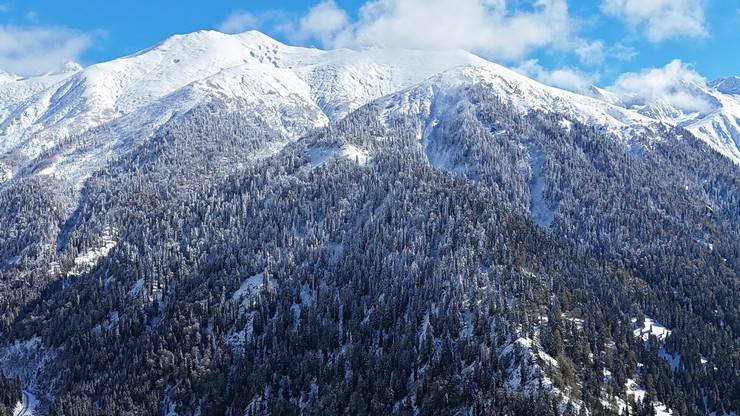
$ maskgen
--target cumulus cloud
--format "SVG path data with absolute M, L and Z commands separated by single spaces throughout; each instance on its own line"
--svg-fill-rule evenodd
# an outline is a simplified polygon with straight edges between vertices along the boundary
M 309 9 L 307 14 L 301 18 L 297 30 L 292 34 L 301 40 L 305 40 L 309 38 L 314 37 L 324 44 L 331 44 L 339 33 L 347 28 L 350 20 L 346 12 L 338 7 L 333 0 L 325 0 Z
M 597 65 L 603 63 L 605 56 L 605 47 L 604 42 L 600 41 L 589 42 L 581 41 L 575 46 L 574 51 L 582 63 L 590 65 Z
M 617 44 L 609 48 L 609 55 L 615 59 L 622 61 L 629 61 L 635 58 L 638 54 L 637 50 L 634 47 L 621 44 Z
M 697 92 L 696 86 L 701 87 L 706 86 L 706 80 L 689 65 L 679 60 L 674 60 L 663 67 L 645 69 L 639 72 L 627 73 L 620 75 L 614 85 L 606 89 L 621 97 L 627 103 L 641 105 L 662 102 L 687 112 L 705 112 L 710 110 L 712 104 Z
M 522 74 L 535 79 L 544 84 L 576 92 L 584 92 L 599 79 L 598 74 L 589 74 L 573 68 L 561 68 L 553 70 L 548 70 L 541 66 L 536 58 L 522 62 L 519 66 L 512 69 Z
M 628 61 L 634 58 L 637 54 L 636 50 L 632 47 L 621 44 L 607 46 L 602 40 L 588 41 L 581 39 L 574 39 L 572 42 L 572 48 L 573 52 L 578 58 L 581 64 L 594 66 L 603 64 L 607 58 L 622 61 Z
M 632 27 L 643 31 L 647 39 L 653 42 L 660 42 L 673 37 L 704 37 L 708 35 L 704 13 L 704 6 L 705 0 L 603 0 L 602 9 L 605 14 L 621 19 L 626 22 Z
M 92 40 L 90 35 L 66 28 L 60 27 L 32 27 L 0 26 L 0 69 L 12 73 L 25 76 L 42 74 L 63 67 L 68 61 L 76 61 L 83 52 L 90 47 Z
M 311 8 L 300 22 L 287 30 L 288 35 L 298 39 L 317 39 L 325 48 L 375 46 L 426 49 L 465 49 L 485 54 L 499 59 L 510 60 L 521 59 L 534 49 L 548 47 L 560 50 L 570 50 L 576 47 L 597 47 L 577 38 L 572 31 L 573 23 L 568 11 L 566 0 L 535 0 L 527 10 L 512 10 L 505 0 L 370 0 L 362 6 L 354 20 L 332 0 L 326 0 Z
M 258 28 L 258 18 L 254 15 L 250 13 L 242 11 L 236 11 L 227 17 L 227 19 L 219 26 L 219 31 L 226 33 L 240 33 L 249 30 Z

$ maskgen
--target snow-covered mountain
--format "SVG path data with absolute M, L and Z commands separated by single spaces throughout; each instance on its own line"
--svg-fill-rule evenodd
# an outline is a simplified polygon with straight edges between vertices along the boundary
M 231 36 L 214 31 L 173 37 L 141 53 L 85 68 L 70 64 L 38 78 L 0 77 L 0 342 L 0 389 L 17 392 L 0 398 L 0 406 L 37 414 L 454 414 L 568 415 L 583 414 L 720 414 L 740 407 L 735 394 L 739 313 L 732 305 L 738 291 L 740 216 L 738 166 L 673 124 L 691 127 L 720 107 L 729 115 L 737 80 L 685 86 L 684 95 L 708 101 L 696 114 L 680 110 L 670 102 L 638 102 L 597 86 L 582 95 L 547 86 L 466 52 L 365 49 L 325 51 L 284 45 L 256 31 Z
M 388 96 L 384 105 L 388 116 L 395 114 L 410 115 L 414 113 L 434 123 L 434 119 L 444 118 L 444 113 L 455 109 L 461 102 L 471 99 L 465 93 L 466 88 L 476 85 L 484 87 L 486 93 L 495 96 L 523 115 L 535 110 L 551 113 L 557 113 L 564 116 L 563 123 L 575 121 L 601 128 L 623 139 L 630 139 L 635 129 L 643 131 L 656 120 L 605 101 L 544 85 L 505 67 L 492 63 L 488 63 L 481 65 L 466 65 L 446 71 L 392 96 Z
M 592 96 L 630 109 L 657 120 L 686 128 L 717 151 L 735 162 L 740 164 L 740 77 L 727 77 L 707 83 L 695 81 L 683 80 L 670 91 L 671 98 L 661 98 L 647 102 L 640 98 L 630 97 L 620 97 L 610 92 L 594 87 L 588 92 Z
M 704 140 L 719 152 L 740 164 L 740 78 L 732 77 L 710 83 L 708 88 L 703 90 L 712 98 L 708 101 L 713 104 L 711 110 L 701 115 L 685 126 L 698 137 Z
M 362 51 L 343 50 L 327 51 L 287 46 L 258 32 L 229 35 L 212 31 L 202 31 L 190 34 L 174 36 L 151 48 L 132 55 L 86 68 L 33 78 L 14 80 L 9 76 L 0 86 L 0 153 L 18 153 L 22 159 L 31 159 L 57 144 L 61 138 L 103 125 L 113 125 L 119 136 L 149 133 L 173 117 L 197 105 L 214 100 L 232 104 L 241 103 L 253 108 L 272 125 L 301 125 L 296 129 L 283 129 L 287 136 L 298 136 L 309 128 L 321 126 L 378 97 L 420 81 L 434 74 L 458 65 L 484 62 L 480 58 L 463 51 L 437 52 L 366 50 Z
M 215 103 L 224 108 L 254 115 L 272 127 L 288 140 L 296 139 L 312 129 L 340 119 L 353 110 L 375 99 L 400 91 L 416 95 L 461 88 L 472 83 L 487 84 L 500 99 L 511 103 L 523 113 L 535 109 L 562 113 L 569 119 L 604 128 L 627 141 L 656 122 L 677 123 L 688 128 L 723 154 L 738 162 L 740 98 L 732 94 L 737 88 L 737 79 L 726 79 L 709 86 L 693 86 L 695 93 L 704 95 L 712 105 L 712 112 L 688 114 L 662 103 L 641 106 L 624 102 L 604 90 L 594 89 L 589 97 L 549 87 L 464 51 L 427 51 L 391 49 L 325 50 L 288 46 L 256 31 L 232 35 L 211 31 L 201 31 L 184 35 L 177 35 L 136 54 L 83 68 L 71 63 L 52 73 L 40 77 L 21 78 L 6 74 L 0 75 L 0 167 L 4 181 L 53 149 L 57 149 L 55 158 L 38 171 L 44 174 L 65 174 L 77 184 L 90 173 L 173 119 L 200 105 Z M 67 145 L 66 154 L 57 150 L 71 136 L 86 134 L 93 135 L 97 144 L 83 151 Z M 390 106 L 405 112 L 402 102 Z M 432 112 L 444 111 L 437 105 Z

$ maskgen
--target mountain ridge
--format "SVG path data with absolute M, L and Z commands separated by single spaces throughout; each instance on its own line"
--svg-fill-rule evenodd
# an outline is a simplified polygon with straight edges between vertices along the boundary
M 305 107 L 314 121 L 305 125 L 317 127 L 342 118 L 351 111 L 373 100 L 422 82 L 458 66 L 488 66 L 492 77 L 502 77 L 526 86 L 529 96 L 519 95 L 523 106 L 543 107 L 541 96 L 548 96 L 561 104 L 576 103 L 580 119 L 588 119 L 597 124 L 607 123 L 615 132 L 620 124 L 644 125 L 656 121 L 683 125 L 711 146 L 736 162 L 740 162 L 736 139 L 740 134 L 734 107 L 728 112 L 694 117 L 689 126 L 686 115 L 671 107 L 649 106 L 641 108 L 615 109 L 608 106 L 629 107 L 594 88 L 588 95 L 600 102 L 588 102 L 584 96 L 544 85 L 508 69 L 464 51 L 429 51 L 369 48 L 360 50 L 343 49 L 327 50 L 289 46 L 255 30 L 232 35 L 206 30 L 186 34 L 174 35 L 155 45 L 133 54 L 84 68 L 70 64 L 64 72 L 37 77 L 9 80 L 0 85 L 0 158 L 11 159 L 6 165 L 22 164 L 56 145 L 60 138 L 128 118 L 129 131 L 118 131 L 122 136 L 149 135 L 170 118 L 211 100 L 251 102 L 250 83 L 257 90 L 271 89 L 279 96 L 294 95 L 294 106 Z M 278 104 L 263 103 L 273 121 L 282 124 L 283 112 Z M 609 120 L 607 114 L 620 114 L 621 121 Z M 291 133 L 286 130 L 287 135 L 300 136 L 305 130 Z M 632 110 L 652 119 L 638 117 Z

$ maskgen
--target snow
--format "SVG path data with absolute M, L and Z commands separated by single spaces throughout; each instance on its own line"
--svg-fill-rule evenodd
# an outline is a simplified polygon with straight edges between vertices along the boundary
M 583 319 L 570 316 L 564 313 L 561 316 L 568 321 L 573 323 L 575 327 L 579 330 L 583 330 L 585 321 Z
M 353 145 L 346 144 L 340 147 L 331 147 L 327 148 L 321 147 L 310 148 L 308 152 L 311 167 L 319 167 L 324 165 L 334 159 L 338 159 L 342 158 L 354 162 L 363 167 L 370 159 L 368 152 Z
M 566 119 L 562 119 L 559 121 L 559 125 L 564 129 L 569 131 L 571 128 L 573 124 L 572 122 Z
M 636 380 L 631 378 L 627 380 L 625 385 L 626 393 L 628 397 L 632 397 L 636 402 L 640 402 L 644 400 L 647 393 L 644 388 L 638 384 Z M 653 403 L 653 407 L 657 416 L 669 416 L 673 415 L 673 411 L 664 404 L 654 399 Z M 619 413 L 622 414 L 624 409 L 620 409 Z
M 738 95 L 738 77 L 730 77 L 706 84 L 689 81 L 683 81 L 674 86 L 677 92 L 696 102 L 707 104 L 700 110 L 684 110 L 665 100 L 646 103 L 620 103 L 642 114 L 665 123 L 684 127 L 705 143 L 718 152 L 736 163 L 740 163 L 740 95 Z
M 661 140 L 655 127 L 659 122 L 630 110 L 593 98 L 549 87 L 491 62 L 457 67 L 441 73 L 418 84 L 382 98 L 375 103 L 382 109 L 381 120 L 390 127 L 400 122 L 418 121 L 417 139 L 424 150 L 430 165 L 457 174 L 465 174 L 468 170 L 464 162 L 450 159 L 455 150 L 447 148 L 443 129 L 445 125 L 441 121 L 475 107 L 474 98 L 470 93 L 473 88 L 480 94 L 497 98 L 507 104 L 514 111 L 522 115 L 528 114 L 535 110 L 551 114 L 555 113 L 568 122 L 561 122 L 561 126 L 571 126 L 576 122 L 595 127 L 631 147 L 639 137 L 640 143 Z M 552 223 L 551 210 L 543 199 L 544 183 L 537 180 L 538 175 L 533 175 L 534 190 L 530 208 L 536 221 L 546 227 Z
M 606 369 L 603 369 L 603 384 L 609 384 L 612 382 L 613 378 L 612 372 Z
M 254 299 L 255 299 L 262 289 L 264 280 L 263 273 L 260 273 L 249 277 L 243 281 L 239 288 L 232 296 L 232 300 L 239 302 L 245 307 L 248 307 Z
M 569 396 L 569 390 L 562 391 L 554 385 L 553 381 L 548 376 L 546 371 L 554 371 L 559 367 L 559 363 L 542 349 L 537 340 L 526 337 L 520 337 L 515 340 L 500 350 L 500 356 L 511 360 L 506 371 L 507 375 L 504 386 L 507 390 L 520 391 L 526 394 L 530 394 L 544 389 L 559 399 L 561 412 L 565 409 L 568 404 L 572 405 L 577 412 L 582 406 L 582 402 Z
M 36 410 L 39 404 L 38 400 L 34 394 L 28 391 L 24 390 L 22 392 L 22 400 L 15 405 L 13 412 L 13 416 L 33 416 L 36 412 Z
M 555 216 L 555 212 L 550 206 L 549 202 L 545 199 L 544 194 L 547 188 L 542 170 L 542 166 L 544 162 L 544 154 L 533 146 L 529 146 L 528 149 L 530 169 L 533 177 L 530 181 L 530 213 L 535 223 L 543 227 L 548 228 L 552 225 Z
M 438 73 L 461 65 L 474 64 L 484 64 L 485 60 L 464 51 L 430 51 L 395 49 L 366 48 L 361 50 L 342 49 L 331 51 L 323 51 L 311 59 L 291 57 L 290 66 L 295 67 L 299 75 L 313 86 L 316 100 L 330 119 L 337 120 L 370 101 L 423 81 Z
M 602 128 L 629 142 L 633 137 L 654 135 L 650 127 L 656 120 L 618 106 L 619 102 L 602 90 L 594 89 L 597 99 L 545 86 L 522 75 L 463 51 L 428 51 L 374 48 L 325 50 L 288 46 L 255 31 L 232 35 L 211 31 L 173 36 L 150 48 L 132 55 L 83 68 L 71 63 L 55 73 L 27 79 L 0 73 L 0 159 L 14 151 L 13 165 L 0 169 L 0 182 L 7 181 L 14 171 L 52 176 L 79 190 L 91 173 L 156 132 L 158 128 L 199 105 L 215 103 L 227 109 L 253 115 L 276 129 L 286 139 L 281 146 L 314 129 L 338 120 L 359 107 L 380 98 L 387 104 L 384 117 L 400 114 L 417 114 L 431 123 L 464 99 L 459 93 L 471 85 L 480 85 L 524 114 L 534 109 L 563 114 L 560 124 L 566 130 L 576 121 Z M 731 148 L 739 139 L 740 97 L 711 90 L 724 109 L 689 126 L 694 133 L 711 136 L 715 148 Z M 314 163 L 317 167 L 335 156 L 365 164 L 371 159 L 366 150 L 347 145 L 316 156 Z M 540 199 L 541 183 L 535 182 L 533 205 L 540 223 L 546 225 L 551 221 L 547 205 Z M 82 142 L 97 143 L 92 147 L 64 141 L 72 135 L 90 134 Z M 429 156 L 442 164 L 446 162 L 444 148 Z M 58 149 L 52 156 L 40 156 L 49 148 Z M 419 132 L 420 140 L 434 128 L 429 124 L 430 130 Z M 29 164 L 38 169 L 23 170 Z
M 28 163 L 72 134 L 78 135 L 98 127 L 94 134 L 101 144 L 85 149 L 71 147 L 64 157 L 39 169 L 42 175 L 65 175 L 75 186 L 103 164 L 153 133 L 165 123 L 199 105 L 214 102 L 260 117 L 287 137 L 296 138 L 313 128 L 320 127 L 375 99 L 419 82 L 439 72 L 464 64 L 486 62 L 472 54 L 462 51 L 416 51 L 372 48 L 360 50 L 341 49 L 329 51 L 288 46 L 255 31 L 232 35 L 211 31 L 198 32 L 173 36 L 157 45 L 132 55 L 83 68 L 70 64 L 59 73 L 24 79 L 4 75 L 0 84 L 0 156 L 12 151 L 21 156 L 20 164 Z M 85 158 L 86 164 L 68 160 Z
M 535 109 L 550 113 L 556 112 L 565 115 L 568 120 L 604 127 L 614 133 L 619 134 L 636 126 L 644 126 L 652 124 L 654 120 L 629 110 L 589 97 L 547 86 L 494 63 L 487 62 L 482 64 L 462 66 L 445 71 L 414 87 L 405 90 L 387 100 L 387 113 L 411 114 L 418 111 L 435 107 L 430 101 L 445 107 L 455 106 L 459 100 L 444 101 L 452 97 L 441 95 L 459 91 L 467 86 L 480 85 L 489 93 L 497 96 L 512 105 L 514 109 L 523 114 Z
M 99 259 L 104 258 L 117 243 L 114 237 L 116 230 L 106 227 L 101 238 L 100 246 L 90 248 L 78 254 L 74 260 L 72 269 L 66 275 L 70 277 L 79 275 L 91 269 L 97 263 Z
M 719 104 L 714 110 L 707 114 L 684 126 L 690 131 L 699 138 L 707 143 L 711 147 L 734 162 L 740 164 L 740 95 L 731 95 L 723 94 L 717 91 L 713 91 L 712 94 Z
M 521 337 L 502 349 L 501 356 L 511 356 L 514 351 L 518 348 L 524 357 L 534 358 L 538 357 L 543 363 L 553 367 L 558 367 L 558 361 L 545 352 L 537 345 L 536 349 L 538 350 L 537 354 L 534 353 L 535 343 L 532 339 Z M 526 389 L 537 389 L 537 380 L 531 380 L 524 386 L 525 380 L 521 380 L 520 371 L 509 371 L 510 376 L 507 382 L 507 388 L 513 390 L 523 387 Z M 535 378 L 540 378 L 539 382 L 544 386 L 552 387 L 552 382 L 542 373 L 540 365 L 536 362 L 532 362 L 529 373 Z
M 667 361 L 670 367 L 673 372 L 677 371 L 679 367 L 681 359 L 681 355 L 676 353 L 677 354 L 672 354 L 666 351 L 665 347 L 661 347 L 658 352 L 659 357 Z
M 633 333 L 635 337 L 642 338 L 645 342 L 649 341 L 651 335 L 657 338 L 659 342 L 664 342 L 671 333 L 671 331 L 661 324 L 653 319 L 646 316 L 642 326 L 637 325 L 637 318 L 632 318 L 631 321 L 634 327 Z
M 20 379 L 22 384 L 22 399 L 14 406 L 13 415 L 29 416 L 35 414 L 41 399 L 48 400 L 51 396 L 43 391 L 49 391 L 55 380 L 49 380 L 47 375 L 43 373 L 45 368 L 55 359 L 55 351 L 45 348 L 38 337 L 25 340 L 17 340 L 0 349 L 0 371 L 7 376 Z
M 713 81 L 709 85 L 714 88 L 718 91 L 725 94 L 740 95 L 740 77 L 736 76 L 732 76 L 723 78 Z
M 425 116 L 428 122 L 456 105 L 462 98 L 455 95 L 470 85 L 483 85 L 487 92 L 499 97 L 524 114 L 534 109 L 563 114 L 560 124 L 566 130 L 576 121 L 602 128 L 625 140 L 654 134 L 650 128 L 657 120 L 622 107 L 618 99 L 594 87 L 593 98 L 549 87 L 464 51 L 427 51 L 377 48 L 325 50 L 288 46 L 255 31 L 232 35 L 211 31 L 173 36 L 152 47 L 132 55 L 84 68 L 72 63 L 53 73 L 27 79 L 0 73 L 0 159 L 13 152 L 13 165 L 0 168 L 0 182 L 9 180 L 14 171 L 57 177 L 78 191 L 90 174 L 155 132 L 167 122 L 200 105 L 212 103 L 260 118 L 290 140 L 341 118 L 361 106 L 382 97 L 388 105 L 384 115 L 413 114 Z M 662 122 L 687 123 L 686 127 L 728 157 L 740 161 L 737 144 L 740 139 L 740 96 L 724 93 L 734 86 L 732 79 L 704 89 L 720 105 L 712 114 L 679 114 L 668 108 L 657 118 Z M 364 150 L 350 145 L 330 154 L 367 164 L 369 157 Z M 97 144 L 91 147 L 64 141 L 71 135 L 91 134 L 82 141 Z M 543 210 L 539 223 L 549 224 L 549 211 Z M 540 199 L 533 199 L 533 208 L 547 208 Z M 52 157 L 42 156 L 44 149 L 58 149 Z M 443 149 L 436 155 L 440 164 L 446 162 Z M 28 164 L 39 167 L 35 170 L 23 170 Z M 420 140 L 430 132 L 421 131 Z M 649 108 L 636 109 L 647 114 Z

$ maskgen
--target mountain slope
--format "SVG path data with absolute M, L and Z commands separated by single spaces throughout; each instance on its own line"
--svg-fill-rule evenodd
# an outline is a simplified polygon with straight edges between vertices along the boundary
M 625 109 L 616 101 L 598 100 L 552 88 L 462 52 L 333 51 L 288 47 L 255 32 L 237 35 L 202 32 L 173 38 L 141 53 L 59 78 L 48 91 L 59 95 L 43 123 L 30 125 L 16 146 L 2 155 L 12 176 L 0 189 L 0 373 L 27 396 L 36 398 L 38 414 L 245 415 L 284 414 L 527 415 L 722 414 L 740 410 L 737 387 L 740 279 L 740 172 L 737 166 L 683 128 Z M 73 131 L 77 122 L 88 130 L 63 137 L 49 132 Z M 188 75 L 176 73 L 183 62 L 189 63 Z
M 633 131 L 645 131 L 651 124 L 658 124 L 655 120 L 606 102 L 544 85 L 496 64 L 488 63 L 481 65 L 459 67 L 446 71 L 400 93 L 389 96 L 383 104 L 386 108 L 386 116 L 391 118 L 394 114 L 409 115 L 419 111 L 418 116 L 426 118 L 444 117 L 445 113 L 452 111 L 464 100 L 471 100 L 470 96 L 466 94 L 466 89 L 474 85 L 481 85 L 486 89 L 486 93 L 493 95 L 522 115 L 538 111 L 556 113 L 564 117 L 563 124 L 575 121 L 601 129 L 628 142 Z
M 266 118 L 284 125 L 283 134 L 295 138 L 311 128 L 322 126 L 373 99 L 422 80 L 442 70 L 461 64 L 484 61 L 466 52 L 450 52 L 321 50 L 286 46 L 256 31 L 231 36 L 209 30 L 185 35 L 174 36 L 153 47 L 130 56 L 95 65 L 74 73 L 7 82 L 0 86 L 0 150 L 9 160 L 5 165 L 19 165 L 59 145 L 66 136 L 83 134 L 100 126 L 115 132 L 115 140 L 124 142 L 134 136 L 147 136 L 169 120 L 199 105 L 214 101 L 240 103 L 245 111 L 264 113 Z
M 730 77 L 711 82 L 707 84 L 695 81 L 682 81 L 672 89 L 671 94 L 682 97 L 683 103 L 679 104 L 670 99 L 661 98 L 647 103 L 640 99 L 635 100 L 629 97 L 616 98 L 612 95 L 600 94 L 604 90 L 593 89 L 590 93 L 598 98 L 611 99 L 613 103 L 624 106 L 651 118 L 683 127 L 690 131 L 698 138 L 723 155 L 736 163 L 740 163 L 740 87 L 740 82 L 737 77 Z

